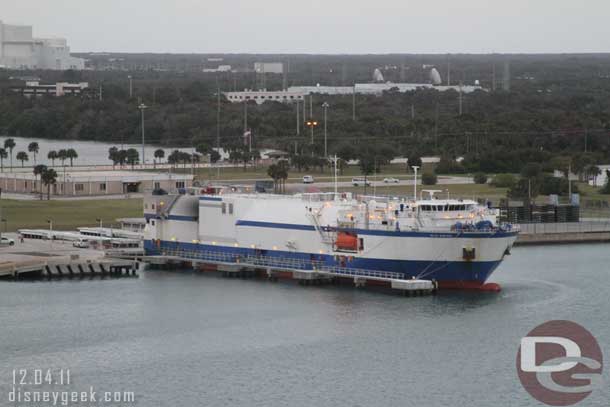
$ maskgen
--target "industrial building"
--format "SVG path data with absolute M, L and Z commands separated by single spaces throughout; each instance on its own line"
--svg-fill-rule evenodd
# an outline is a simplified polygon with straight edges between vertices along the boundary
M 273 101 L 287 103 L 304 100 L 306 93 L 301 91 L 290 90 L 286 91 L 268 91 L 264 90 L 256 91 L 247 89 L 247 90 L 235 92 L 223 92 L 229 102 L 237 103 L 252 100 L 259 104 L 261 104 L 267 101 Z
M 433 89 L 442 92 L 452 90 L 466 94 L 474 92 L 478 90 L 485 90 L 479 85 L 474 85 L 438 86 L 428 83 L 358 83 L 353 86 L 294 86 L 288 88 L 288 92 L 298 92 L 306 95 L 313 94 L 338 95 L 364 94 L 373 95 L 380 95 L 387 91 L 394 91 L 402 93 L 410 92 L 422 89 Z
M 261 74 L 267 73 L 278 74 L 284 74 L 284 64 L 280 62 L 255 62 L 254 67 L 254 72 Z
M 0 68 L 11 69 L 33 69 L 66 70 L 70 69 L 79 70 L 84 69 L 85 59 L 72 57 L 66 39 L 62 38 L 34 38 L 32 26 L 16 25 L 5 24 L 0 20 Z
M 22 96 L 30 97 L 34 96 L 38 97 L 47 95 L 57 97 L 69 95 L 80 95 L 84 93 L 90 88 L 88 82 L 74 83 L 59 82 L 54 84 L 42 84 L 38 81 L 27 81 L 21 86 L 15 86 L 11 87 L 12 91 L 24 95 Z
M 115 195 L 131 193 L 140 193 L 160 189 L 170 192 L 185 188 L 191 187 L 193 182 L 193 174 L 180 174 L 145 172 L 129 171 L 75 171 L 67 170 L 65 173 L 57 168 L 58 176 L 55 184 L 51 185 L 51 196 L 82 196 L 105 195 Z M 15 172 L 11 173 L 0 173 L 0 188 L 6 192 L 24 194 L 47 192 L 47 187 L 41 184 L 39 179 L 32 173 Z

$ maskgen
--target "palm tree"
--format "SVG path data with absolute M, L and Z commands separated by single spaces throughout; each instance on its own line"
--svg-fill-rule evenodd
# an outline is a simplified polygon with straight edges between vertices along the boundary
M 32 153 L 34 159 L 34 163 L 36 166 L 36 156 L 39 151 L 39 144 L 36 142 L 31 142 L 28 146 L 28 152 Z
M 165 153 L 163 149 L 157 149 L 156 151 L 155 149 L 154 156 L 155 160 L 154 161 L 154 167 L 156 167 L 156 161 L 158 158 L 160 163 L 161 162 L 165 156 Z
M 12 157 L 13 150 L 16 145 L 16 144 L 14 140 L 15 139 L 9 138 L 4 141 L 4 148 L 9 150 L 10 158 L 10 162 L 11 170 L 13 166 Z
M 71 148 L 66 151 L 66 156 L 70 161 L 70 166 L 73 167 L 73 160 L 77 158 L 78 158 L 78 153 L 72 148 Z
M 131 165 L 133 170 L 135 164 L 138 163 L 139 159 L 139 154 L 137 150 L 133 148 L 129 148 L 131 149 L 126 150 L 126 157 L 127 163 Z
M 108 153 L 108 157 L 113 163 L 113 170 L 119 161 L 119 151 L 117 147 L 116 146 L 112 146 L 114 147 L 109 148 Z
M 21 151 L 17 153 L 16 158 L 18 160 L 22 162 L 22 169 L 24 166 L 24 162 L 29 160 L 28 154 L 25 152 Z
M 34 166 L 33 172 L 35 176 L 37 181 L 38 181 L 38 178 L 42 176 L 43 173 L 47 170 L 47 166 L 41 164 Z M 40 190 L 40 199 L 41 201 L 43 197 L 42 188 L 42 183 L 41 181 Z
M 3 170 L 3 160 L 7 158 L 8 156 L 8 154 L 5 148 L 0 148 L 0 172 L 4 171 Z
M 63 149 L 62 149 L 57 152 L 57 158 L 62 161 L 62 166 L 66 167 L 65 166 L 65 161 L 68 157 L 67 156 L 67 150 Z
M 49 201 L 50 199 L 50 189 L 51 185 L 56 183 L 57 178 L 57 174 L 55 170 L 51 169 L 46 169 L 41 175 L 41 180 L 43 184 L 47 186 L 47 195 Z
M 54 161 L 59 158 L 58 155 L 57 151 L 53 150 L 49 151 L 49 152 L 47 156 L 48 159 L 52 160 L 52 166 L 54 166 Z

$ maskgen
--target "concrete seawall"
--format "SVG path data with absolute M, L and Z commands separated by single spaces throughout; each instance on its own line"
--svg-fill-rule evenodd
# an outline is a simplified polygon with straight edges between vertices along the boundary
M 515 243 L 516 246 L 535 245 L 561 244 L 582 243 L 593 243 L 610 242 L 610 232 L 584 232 L 582 233 L 557 233 L 535 234 L 526 234 L 520 235 Z
M 591 243 L 610 242 L 610 222 L 588 221 L 573 223 L 528 224 L 520 225 L 521 231 L 514 245 L 536 245 L 559 244 L 586 243 Z

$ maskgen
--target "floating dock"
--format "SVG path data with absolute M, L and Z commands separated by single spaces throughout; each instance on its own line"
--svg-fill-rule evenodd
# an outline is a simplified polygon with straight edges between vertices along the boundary
M 437 292 L 438 286 L 435 281 L 414 279 L 404 279 L 400 273 L 329 266 L 320 262 L 260 256 L 243 256 L 212 252 L 190 252 L 179 250 L 171 250 L 156 256 L 144 256 L 143 260 L 152 269 L 170 270 L 187 267 L 206 272 L 220 272 L 224 278 L 265 278 L 271 281 L 277 281 L 281 279 L 293 280 L 304 286 L 323 285 L 342 283 L 349 283 L 356 287 L 385 287 L 407 296 L 429 295 Z
M 14 279 L 27 278 L 74 278 L 97 277 L 133 277 L 137 276 L 138 264 L 137 262 L 106 259 L 100 260 L 85 260 L 73 259 L 68 261 L 38 261 L 0 262 L 0 278 L 10 278 Z

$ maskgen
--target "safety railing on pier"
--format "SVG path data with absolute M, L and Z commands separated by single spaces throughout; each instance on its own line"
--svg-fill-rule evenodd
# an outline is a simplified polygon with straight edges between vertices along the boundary
M 395 272 L 344 267 L 329 265 L 317 260 L 311 260 L 281 257 L 259 256 L 243 255 L 211 251 L 196 251 L 176 249 L 160 249 L 160 254 L 164 256 L 174 257 L 187 260 L 197 260 L 221 263 L 241 264 L 249 266 L 266 267 L 289 270 L 308 271 L 314 271 L 331 274 L 355 277 L 366 277 L 390 279 L 404 279 L 404 275 L 400 273 Z

